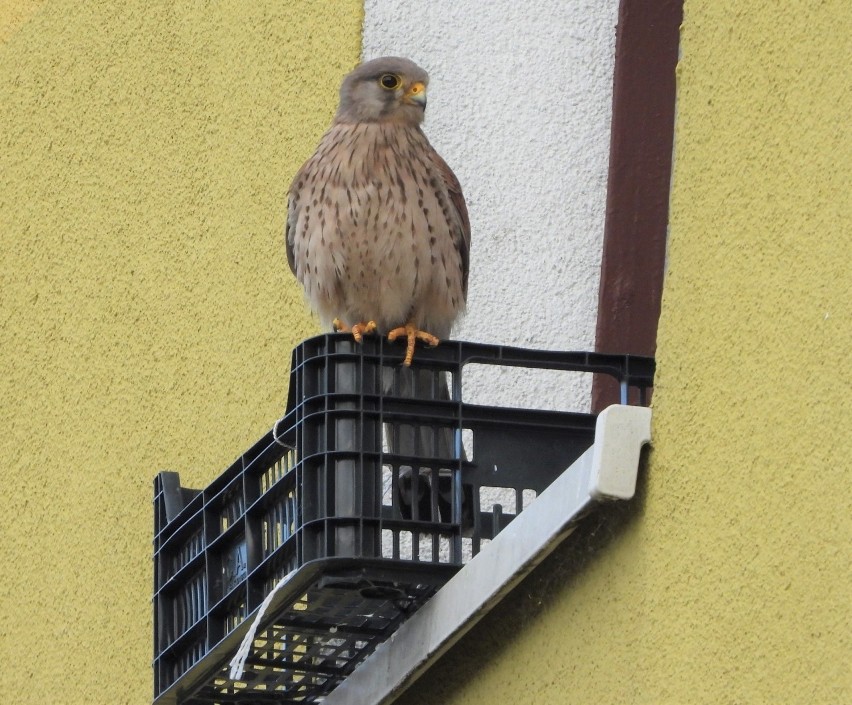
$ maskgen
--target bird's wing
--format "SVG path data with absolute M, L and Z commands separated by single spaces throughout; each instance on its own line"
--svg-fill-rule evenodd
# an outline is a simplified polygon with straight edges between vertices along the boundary
M 461 233 L 453 233 L 454 243 L 460 255 L 462 266 L 462 279 L 463 293 L 466 300 L 468 287 L 469 259 L 471 232 L 469 217 L 464 197 L 458 180 L 450 168 L 435 150 L 431 148 L 431 157 L 442 179 L 450 197 L 451 203 L 457 213 L 461 226 Z
M 287 217 L 285 225 L 285 236 L 287 260 L 292 273 L 296 276 L 296 271 L 295 256 L 293 238 L 293 232 L 295 225 L 295 200 L 292 191 L 288 194 L 288 202 Z

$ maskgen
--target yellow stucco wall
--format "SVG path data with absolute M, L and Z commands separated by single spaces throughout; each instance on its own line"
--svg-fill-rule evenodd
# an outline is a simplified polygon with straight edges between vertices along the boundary
M 0 701 L 21 705 L 146 703 L 151 699 L 151 499 L 153 475 L 161 469 L 180 470 L 187 485 L 204 486 L 263 433 L 283 410 L 292 345 L 316 330 L 287 267 L 283 245 L 285 194 L 290 178 L 315 145 L 335 109 L 340 76 L 359 59 L 362 13 L 361 0 L 285 3 L 277 1 L 179 3 L 105 0 L 85 3 L 4 2 L 0 7 L 0 232 L 2 236 L 0 370 L 3 529 L 0 580 Z
M 849 256 L 852 237 L 849 60 L 852 55 L 852 5 L 844 0 L 730 3 L 713 0 L 687 0 L 682 35 L 669 257 L 658 346 L 658 383 L 655 391 L 653 445 L 634 506 L 610 512 L 605 523 L 589 518 L 576 538 L 546 562 L 398 702 L 402 705 L 528 703 L 539 705 L 641 703 L 654 704 L 839 703 L 852 701 L 850 586 L 852 430 L 852 267 Z

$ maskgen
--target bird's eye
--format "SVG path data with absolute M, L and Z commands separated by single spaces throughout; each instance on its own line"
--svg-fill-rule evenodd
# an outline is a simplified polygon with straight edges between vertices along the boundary
M 380 83 L 382 87 L 388 90 L 394 90 L 398 88 L 401 84 L 400 78 L 393 74 L 383 74 L 380 79 Z

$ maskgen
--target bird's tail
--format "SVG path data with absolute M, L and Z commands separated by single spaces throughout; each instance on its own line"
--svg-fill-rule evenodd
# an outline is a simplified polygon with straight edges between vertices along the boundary
M 418 418 L 405 421 L 385 423 L 385 438 L 388 451 L 399 459 L 399 472 L 394 494 L 402 515 L 406 518 L 423 521 L 446 522 L 462 520 L 471 503 L 465 497 L 472 490 L 463 488 L 458 467 L 466 458 L 456 417 L 447 417 L 442 420 L 428 415 Z M 385 393 L 398 398 L 431 401 L 450 402 L 451 398 L 446 371 L 401 366 L 385 370 L 383 384 Z M 453 507 L 455 503 L 461 515 L 454 516 Z

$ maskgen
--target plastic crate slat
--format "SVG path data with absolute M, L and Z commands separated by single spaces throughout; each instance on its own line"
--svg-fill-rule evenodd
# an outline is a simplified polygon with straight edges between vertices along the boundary
M 176 572 L 167 575 L 158 590 L 157 594 L 170 594 L 177 588 L 184 585 L 188 577 L 193 576 L 204 570 L 206 563 L 206 555 L 202 552 L 197 555 L 189 562 L 180 567 Z
M 199 493 L 199 499 L 186 506 L 171 523 L 167 524 L 155 533 L 155 543 L 162 547 L 168 547 L 172 541 L 180 541 L 185 539 L 187 535 L 192 534 L 195 530 L 198 519 L 202 514 L 203 508 L 203 504 Z

